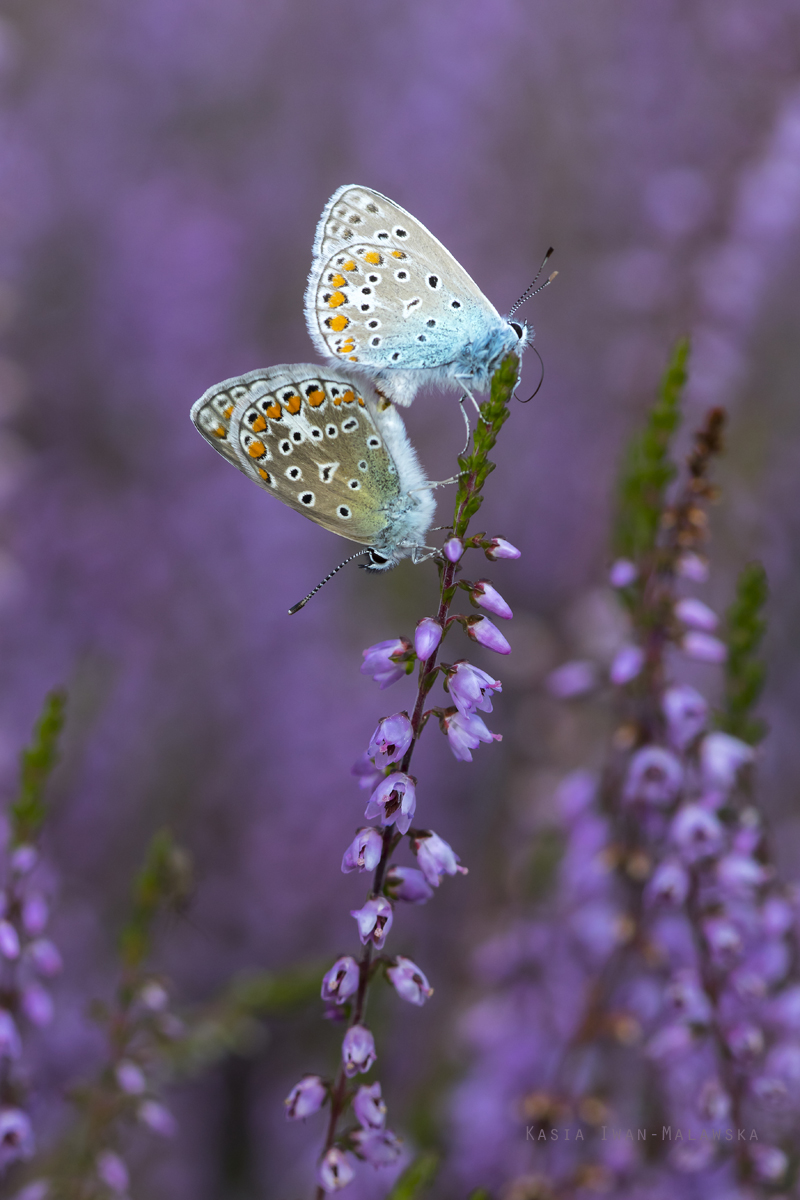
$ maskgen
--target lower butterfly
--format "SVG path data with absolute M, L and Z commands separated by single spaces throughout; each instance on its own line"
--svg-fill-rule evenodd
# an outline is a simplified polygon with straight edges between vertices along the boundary
M 282 502 L 327 529 L 366 547 L 368 571 L 386 571 L 407 556 L 416 561 L 430 553 L 424 542 L 436 507 L 431 488 L 396 410 L 380 398 L 365 379 L 357 382 L 344 370 L 310 364 L 293 364 L 252 371 L 210 387 L 193 406 L 190 414 L 197 429 L 228 461 Z

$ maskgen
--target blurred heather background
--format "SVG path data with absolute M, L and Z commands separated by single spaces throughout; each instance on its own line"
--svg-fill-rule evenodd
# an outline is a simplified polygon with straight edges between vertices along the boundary
M 482 1039 L 464 1015 L 484 986 L 473 951 L 525 911 L 529 852 L 558 772 L 591 758 L 598 717 L 541 699 L 541 677 L 565 657 L 611 654 L 619 638 L 604 590 L 613 481 L 619 451 L 648 404 L 671 343 L 685 330 L 694 338 L 688 428 L 712 402 L 731 410 L 723 505 L 715 513 L 710 602 L 724 607 L 734 575 L 751 556 L 765 560 L 772 587 L 767 743 L 760 775 L 788 876 L 800 850 L 795 798 L 800 778 L 797 549 L 800 532 L 800 338 L 800 8 L 796 0 L 634 4 L 622 0 L 315 3 L 311 0 L 141 0 L 124 6 L 93 0 L 7 0 L 0 23 L 0 314 L 5 344 L 0 362 L 1 634 L 0 770 L 7 789 L 45 689 L 63 682 L 71 692 L 67 747 L 45 845 L 59 896 L 53 933 L 67 960 L 54 1023 L 41 1034 L 33 1100 L 40 1131 L 63 1127 L 62 1091 L 92 1067 L 100 1042 L 84 1015 L 88 997 L 109 993 L 130 879 L 154 830 L 167 823 L 194 855 L 198 891 L 188 914 L 163 926 L 158 961 L 184 1003 L 202 1002 L 241 969 L 331 961 L 356 943 L 348 910 L 363 898 L 363 878 L 340 875 L 339 858 L 362 814 L 363 797 L 348 774 L 379 717 L 411 701 L 410 682 L 383 696 L 358 670 L 363 646 L 412 630 L 434 601 L 435 570 L 408 564 L 377 580 L 351 567 L 295 618 L 285 611 L 342 558 L 346 545 L 272 502 L 211 452 L 189 423 L 189 406 L 212 382 L 259 366 L 314 359 L 301 308 L 315 224 L 330 193 L 343 182 L 365 183 L 397 199 L 443 240 L 502 312 L 525 289 L 550 243 L 560 279 L 524 310 L 546 365 L 544 386 L 529 407 L 514 406 L 479 524 L 522 548 L 520 563 L 498 563 L 491 576 L 515 610 L 509 661 L 475 657 L 507 684 L 490 723 L 505 739 L 461 765 L 432 727 L 416 765 L 424 820 L 455 845 L 471 874 L 442 888 L 431 906 L 400 913 L 395 946 L 429 970 L 437 995 L 421 1013 L 385 996 L 372 1016 L 382 1042 L 381 1078 L 398 1133 L 469 1151 L 469 1172 L 452 1161 L 442 1195 L 498 1182 L 502 1110 L 479 1085 L 453 1095 Z M 257 1056 L 231 1059 L 174 1095 L 180 1136 L 137 1160 L 134 1193 L 158 1200 L 286 1199 L 307 1194 L 322 1122 L 286 1126 L 280 1101 L 303 1071 L 331 1069 L 339 1039 L 313 1009 L 274 1026 Z M 450 475 L 463 430 L 453 396 L 421 395 L 406 418 L 431 477 Z M 386 1180 L 363 1169 L 353 1197 L 385 1195 Z M 522 389 L 534 390 L 539 363 L 528 353 Z

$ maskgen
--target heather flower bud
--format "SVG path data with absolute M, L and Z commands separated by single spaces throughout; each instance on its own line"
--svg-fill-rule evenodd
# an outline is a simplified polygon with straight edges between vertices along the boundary
M 359 1157 L 374 1167 L 389 1166 L 396 1163 L 402 1152 L 402 1144 L 393 1132 L 389 1130 L 382 1130 L 378 1132 L 372 1132 L 365 1130 L 358 1130 L 351 1136 L 354 1146 Z
M 704 738 L 700 748 L 701 767 L 704 781 L 710 786 L 729 790 L 735 782 L 738 771 L 742 766 L 753 761 L 755 752 L 750 745 L 723 732 L 712 732 Z
M 363 1129 L 373 1131 L 381 1130 L 385 1125 L 387 1110 L 386 1105 L 382 1098 L 380 1082 L 376 1082 L 371 1085 L 362 1085 L 357 1091 L 352 1103 L 354 1115 Z
M 699 631 L 693 631 L 684 635 L 680 644 L 683 651 L 687 656 L 696 660 L 717 664 L 725 662 L 727 658 L 727 647 L 721 640 L 709 634 Z
M 10 863 L 12 871 L 16 874 L 21 876 L 30 873 L 38 862 L 38 852 L 34 846 L 25 844 L 17 847 L 12 853 Z
M 718 1080 L 713 1079 L 706 1082 L 701 1090 L 698 1105 L 699 1114 L 710 1121 L 721 1121 L 727 1118 L 731 1109 L 731 1100 L 729 1095 L 722 1087 Z
M 363 675 L 371 675 L 382 691 L 404 676 L 407 672 L 406 666 L 411 648 L 411 644 L 405 637 L 380 642 L 362 651 L 364 661 L 359 669 Z
M 338 959 L 323 977 L 321 995 L 324 1001 L 342 1004 L 358 990 L 360 973 L 358 963 L 350 956 L 343 956 Z
M 286 1117 L 289 1121 L 304 1119 L 320 1110 L 327 1098 L 328 1092 L 320 1077 L 316 1075 L 311 1074 L 305 1076 L 294 1087 L 284 1101 Z
M 791 907 L 781 896 L 770 896 L 765 901 L 761 909 L 762 925 L 763 931 L 767 936 L 778 937 L 782 936 L 792 928 L 794 917 Z
M 4 1107 L 0 1109 L 0 1171 L 16 1161 L 30 1159 L 34 1153 L 35 1143 L 31 1124 L 26 1114 L 18 1108 Z
M 393 911 L 390 903 L 385 897 L 379 896 L 366 901 L 361 909 L 351 910 L 351 915 L 356 919 L 358 927 L 360 940 L 363 945 L 372 942 L 377 949 L 381 949 L 390 930 L 393 920 Z
M 645 746 L 632 756 L 624 789 L 623 797 L 626 802 L 640 802 L 659 807 L 667 807 L 675 801 L 680 791 L 683 780 L 683 768 L 676 756 L 669 751 L 657 746 Z
M 54 1013 L 54 1004 L 49 992 L 38 983 L 33 982 L 28 984 L 22 991 L 21 1000 L 21 1007 L 24 1014 L 35 1027 L 44 1027 L 51 1023 Z
M 351 774 L 358 779 L 359 788 L 371 791 L 384 776 L 383 769 L 375 765 L 367 752 L 364 752 L 356 762 L 351 769 Z
M 39 938 L 29 944 L 27 948 L 26 953 L 37 971 L 42 975 L 46 977 L 54 976 L 62 970 L 63 964 L 61 955 L 54 943 L 48 939 Z
M 680 622 L 692 629 L 699 630 L 711 633 L 716 629 L 719 623 L 719 617 L 709 606 L 696 598 L 688 597 L 679 600 L 675 605 L 675 615 Z
M 782 1180 L 787 1171 L 789 1164 L 789 1160 L 786 1154 L 778 1147 L 760 1144 L 748 1146 L 748 1153 L 752 1161 L 755 1175 L 761 1180 L 768 1183 L 777 1183 Z
M 645 1055 L 653 1061 L 667 1063 L 683 1057 L 691 1049 L 693 1040 L 691 1032 L 684 1023 L 673 1023 L 662 1028 L 650 1039 L 645 1048 Z
M 676 815 L 671 825 L 671 836 L 685 860 L 691 863 L 716 854 L 723 843 L 723 828 L 714 814 L 697 804 L 687 804 L 682 807 Z
M 422 871 L 412 868 L 397 866 L 393 866 L 388 870 L 385 888 L 388 895 L 394 900 L 402 901 L 415 904 L 423 904 L 432 897 L 433 892 Z
M 617 588 L 624 588 L 629 586 L 638 578 L 638 569 L 632 561 L 622 558 L 615 561 L 612 565 L 609 571 L 609 581 L 612 587 Z
M 466 660 L 459 660 L 448 673 L 446 679 L 447 688 L 457 709 L 464 714 L 468 714 L 478 709 L 488 712 L 492 711 L 492 693 L 502 691 L 502 683 L 494 679 L 486 672 L 469 664 Z
M 713 960 L 718 967 L 729 969 L 740 955 L 742 948 L 742 941 L 740 933 L 734 924 L 727 917 L 708 917 L 702 924 L 703 933 Z
M 177 1131 L 177 1123 L 172 1113 L 163 1104 L 150 1099 L 143 1102 L 137 1110 L 138 1119 L 152 1131 L 157 1134 L 164 1137 L 173 1137 Z
M 688 894 L 690 882 L 688 872 L 678 861 L 666 859 L 657 867 L 647 885 L 646 892 L 647 898 L 652 902 L 665 902 L 677 907 L 683 904 Z
M 441 875 L 452 875 L 457 873 L 468 874 L 468 869 L 460 865 L 460 860 L 449 844 L 432 831 L 418 833 L 412 840 L 412 847 L 423 875 L 431 886 L 438 887 Z
M 341 1189 L 349 1185 L 355 1177 L 355 1173 L 350 1156 L 345 1153 L 337 1147 L 332 1147 L 325 1153 L 320 1162 L 317 1171 L 317 1179 L 324 1192 L 331 1193 Z
M 674 1011 L 684 1020 L 692 1025 L 708 1025 L 712 1015 L 711 1004 L 697 977 L 695 971 L 687 968 L 676 973 L 665 992 L 665 998 Z
M 623 686 L 630 682 L 640 674 L 645 662 L 645 654 L 642 648 L 633 644 L 627 644 L 622 646 L 613 659 L 609 672 L 609 676 L 612 683 L 617 686 Z
M 708 706 L 703 696 L 695 689 L 688 685 L 668 687 L 662 698 L 662 708 L 667 724 L 669 739 L 679 750 L 684 750 L 705 727 L 708 713 Z
M 380 815 L 383 826 L 394 824 L 400 833 L 407 832 L 416 808 L 416 799 L 415 782 L 411 777 L 401 772 L 395 772 L 381 780 L 371 796 L 364 814 L 368 820 Z
M 775 996 L 770 1007 L 771 1020 L 781 1029 L 787 1032 L 800 1033 L 800 985 L 795 984 L 786 988 Z
M 574 660 L 564 664 L 549 673 L 546 680 L 547 690 L 558 699 L 571 699 L 585 694 L 595 687 L 597 680 L 596 668 L 593 663 L 585 660 Z
M 22 909 L 22 924 L 25 931 L 30 937 L 35 937 L 43 932 L 47 924 L 49 914 L 47 902 L 39 892 L 31 892 L 24 899 Z
M 125 1164 L 118 1154 L 107 1149 L 98 1155 L 96 1161 L 96 1171 L 99 1179 L 113 1192 L 117 1194 L 122 1194 L 127 1191 L 129 1182 L 129 1174 Z
M 494 734 L 488 729 L 482 719 L 475 713 L 466 714 L 456 711 L 443 716 L 441 723 L 454 756 L 461 761 L 472 762 L 471 750 L 475 749 L 481 742 L 502 741 L 502 735 Z
M 354 871 L 374 870 L 381 858 L 383 847 L 383 838 L 379 831 L 373 827 L 364 827 L 357 832 L 354 839 L 345 851 L 342 861 L 341 869 L 343 873 L 350 873 Z
M 483 579 L 478 581 L 471 590 L 471 596 L 476 604 L 497 616 L 507 620 L 513 618 L 513 613 L 508 604 L 494 587 L 489 580 Z
M 677 573 L 681 576 L 693 582 L 700 583 L 707 581 L 709 574 L 709 569 L 706 561 L 694 553 L 685 553 L 679 557 L 676 565 Z
M 8 920 L 0 920 L 0 954 L 7 959 L 12 961 L 18 958 L 20 953 L 20 944 L 19 937 L 15 928 Z
M 144 984 L 139 992 L 139 998 L 141 1002 L 146 1008 L 152 1012 L 163 1012 L 167 1007 L 169 1000 L 168 994 L 165 988 L 157 981 L 151 980 Z
M 443 547 L 443 552 L 448 561 L 452 563 L 458 562 L 464 552 L 464 546 L 462 540 L 457 537 L 452 537 L 446 541 Z
M 146 1089 L 146 1078 L 138 1065 L 130 1060 L 122 1060 L 117 1066 L 115 1073 L 117 1082 L 121 1090 L 127 1094 L 134 1095 L 142 1095 Z
M 368 749 L 368 755 L 382 766 L 400 760 L 410 745 L 413 737 L 413 730 L 407 714 L 402 712 L 381 720 L 372 736 Z
M 764 1050 L 764 1036 L 762 1030 L 752 1022 L 742 1021 L 733 1026 L 727 1031 L 726 1040 L 729 1048 L 734 1057 L 740 1061 L 753 1062 Z
M 343 1041 L 342 1056 L 345 1074 L 350 1078 L 359 1072 L 364 1073 L 370 1070 L 376 1059 L 374 1040 L 370 1031 L 364 1025 L 353 1025 L 348 1029 Z
M 426 976 L 416 964 L 407 958 L 398 955 L 392 967 L 387 968 L 386 974 L 400 996 L 407 1001 L 421 1007 L 433 993 Z
M 418 621 L 415 632 L 415 651 L 420 661 L 426 661 L 438 647 L 442 637 L 443 629 L 440 623 L 433 618 L 425 617 Z
M 521 552 L 504 538 L 493 538 L 488 542 L 483 544 L 486 557 L 493 561 L 500 559 L 516 559 L 521 556 Z
M 507 640 L 487 617 L 473 616 L 466 619 L 466 631 L 472 640 L 500 654 L 507 654 L 511 653 L 511 647 Z
M 21 1054 L 21 1040 L 15 1023 L 10 1013 L 0 1008 L 0 1059 L 18 1059 Z
M 722 891 L 729 896 L 741 899 L 749 899 L 755 889 L 770 878 L 770 872 L 761 864 L 749 856 L 734 853 L 726 856 L 719 861 L 716 869 L 717 881 Z

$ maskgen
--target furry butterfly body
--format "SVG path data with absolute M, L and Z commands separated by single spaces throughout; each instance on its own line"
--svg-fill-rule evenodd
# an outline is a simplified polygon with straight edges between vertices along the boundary
M 349 371 L 310 364 L 293 364 L 252 371 L 210 387 L 192 407 L 191 415 L 196 428 L 217 451 L 262 488 L 324 528 L 369 548 L 368 570 L 387 570 L 405 557 L 418 558 L 425 549 L 424 540 L 433 518 L 435 501 L 399 414 L 379 398 L 365 379 L 355 379 Z
M 332 195 L 318 224 L 305 303 L 306 320 L 312 340 L 320 353 L 371 379 L 381 394 L 402 405 L 410 405 L 420 385 L 437 384 L 465 389 L 488 390 L 491 375 L 508 352 L 520 353 L 533 337 L 526 325 L 504 319 L 451 254 L 419 221 L 386 197 L 364 186 L 346 185 Z

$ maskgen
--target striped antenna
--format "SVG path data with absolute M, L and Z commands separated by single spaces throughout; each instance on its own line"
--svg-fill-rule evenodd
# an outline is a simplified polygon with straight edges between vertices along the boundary
M 355 559 L 371 552 L 368 548 L 349 557 L 341 563 L 328 574 L 305 598 L 291 607 L 287 612 L 292 615 L 302 609 L 309 600 L 340 570 Z
M 544 283 L 537 288 L 535 286 L 544 268 L 554 251 L 554 247 L 549 247 L 546 253 L 539 269 L 533 281 L 518 300 L 514 304 L 507 315 L 507 319 L 525 302 L 533 296 L 537 294 L 552 282 L 558 273 L 557 271 L 552 273 Z

